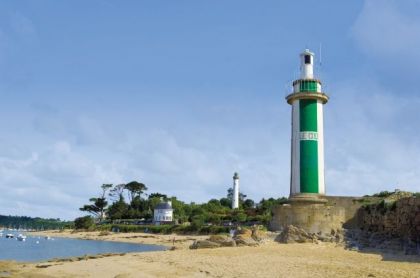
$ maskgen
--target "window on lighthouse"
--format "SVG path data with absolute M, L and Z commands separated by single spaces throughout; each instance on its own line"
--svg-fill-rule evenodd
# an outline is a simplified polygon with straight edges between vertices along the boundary
M 304 60 L 305 58 L 305 64 L 311 64 L 311 56 L 309 55 L 305 55 Z

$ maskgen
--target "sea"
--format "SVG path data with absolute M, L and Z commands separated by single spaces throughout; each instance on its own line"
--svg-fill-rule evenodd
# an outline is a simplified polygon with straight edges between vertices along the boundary
M 0 260 L 12 260 L 20 262 L 35 262 L 46 261 L 51 259 L 81 256 L 88 255 L 94 255 L 106 253 L 121 253 L 138 252 L 161 251 L 168 249 L 164 246 L 144 244 L 139 244 L 116 242 L 92 240 L 72 239 L 68 238 L 56 237 L 49 238 L 27 235 L 26 241 L 19 241 L 16 237 L 20 234 L 26 235 L 21 232 L 4 230 L 0 238 Z M 15 238 L 5 238 L 8 233 L 14 234 Z

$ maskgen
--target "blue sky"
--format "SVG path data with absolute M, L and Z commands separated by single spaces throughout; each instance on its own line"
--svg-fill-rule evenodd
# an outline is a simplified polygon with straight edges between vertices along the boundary
M 238 171 L 241 178 L 241 190 L 255 200 L 288 195 L 290 174 L 290 108 L 284 99 L 299 68 L 298 54 L 307 46 L 318 54 L 322 43 L 322 63 L 315 70 L 331 98 L 325 109 L 326 193 L 333 195 L 361 195 L 395 189 L 420 191 L 420 140 L 418 136 L 420 97 L 420 1 L 372 1 L 134 1 L 91 0 L 87 1 L 22 1 L 0 0 L 0 214 L 27 215 L 71 219 L 81 214 L 77 209 L 98 192 L 101 183 L 119 183 L 137 180 L 144 182 L 151 190 L 177 196 L 183 200 L 200 202 L 224 196 L 232 181 L 233 172 Z

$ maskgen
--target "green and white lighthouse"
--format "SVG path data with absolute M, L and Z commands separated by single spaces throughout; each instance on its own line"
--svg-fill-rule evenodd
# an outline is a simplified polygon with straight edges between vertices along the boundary
M 321 81 L 315 78 L 313 73 L 314 65 L 314 54 L 307 49 L 300 54 L 301 64 L 301 74 L 300 79 L 293 81 L 293 92 L 286 97 L 287 102 L 292 106 L 291 166 L 290 200 L 298 200 L 319 202 L 323 202 L 322 196 L 325 195 L 324 164 L 324 146 L 323 123 L 323 105 L 327 103 L 329 97 L 322 90 L 322 86 Z

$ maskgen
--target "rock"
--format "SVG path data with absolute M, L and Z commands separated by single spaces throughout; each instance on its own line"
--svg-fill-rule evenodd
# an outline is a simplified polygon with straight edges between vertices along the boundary
M 255 227 L 252 229 L 252 233 L 251 236 L 255 241 L 260 242 L 266 237 L 266 233 L 257 227 Z
M 235 236 L 242 235 L 246 237 L 252 237 L 252 232 L 253 234 L 252 230 L 245 228 L 238 228 L 235 233 Z
M 298 227 L 292 226 L 294 225 L 289 225 L 282 231 L 278 238 L 276 238 L 276 241 L 283 243 L 294 243 L 317 242 L 317 238 L 321 240 L 326 238 L 320 235 L 316 236 L 315 234 L 310 234 L 306 232 L 306 231 Z
M 336 243 L 340 243 L 344 241 L 344 235 L 341 233 L 337 233 L 335 236 L 335 241 Z
M 235 236 L 233 238 L 237 246 L 256 246 L 259 244 L 258 243 L 254 238 L 256 238 L 257 237 L 255 233 L 253 233 L 253 231 L 249 229 L 238 229 L 236 232 Z
M 202 249 L 213 248 L 217 248 L 221 246 L 219 243 L 214 242 L 207 240 L 196 240 L 190 247 L 190 249 Z
M 215 243 L 220 244 L 220 246 L 227 247 L 234 247 L 236 246 L 236 242 L 231 237 L 222 235 L 211 235 L 209 239 L 208 240 Z
M 240 235 L 238 237 L 237 235 L 234 239 L 237 246 L 258 246 L 259 244 L 251 237 L 247 237 Z

